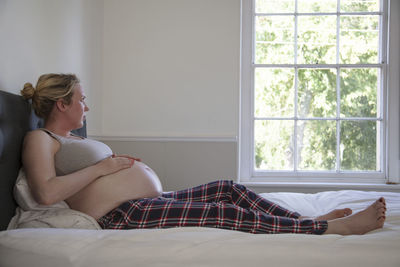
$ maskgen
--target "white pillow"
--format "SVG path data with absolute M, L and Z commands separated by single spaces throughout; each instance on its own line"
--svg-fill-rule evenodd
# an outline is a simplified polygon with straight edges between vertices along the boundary
M 56 209 L 63 208 L 69 208 L 66 202 L 62 201 L 51 205 L 41 205 L 36 202 L 33 197 L 27 182 L 25 173 L 22 167 L 18 175 L 14 189 L 14 197 L 17 203 L 21 209 L 25 211 L 40 210 Z

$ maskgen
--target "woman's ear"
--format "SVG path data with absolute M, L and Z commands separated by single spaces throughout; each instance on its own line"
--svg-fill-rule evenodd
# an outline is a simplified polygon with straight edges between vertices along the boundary
M 66 110 L 68 105 L 65 103 L 63 99 L 58 99 L 55 104 L 56 104 L 57 109 L 60 111 L 64 111 Z

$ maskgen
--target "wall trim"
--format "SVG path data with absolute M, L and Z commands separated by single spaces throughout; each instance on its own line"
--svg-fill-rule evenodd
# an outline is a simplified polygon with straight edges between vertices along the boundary
M 237 136 L 178 136 L 139 136 L 117 135 L 97 135 L 89 134 L 88 136 L 89 138 L 101 141 L 116 141 L 139 142 L 196 142 L 232 142 L 236 143 L 238 139 Z

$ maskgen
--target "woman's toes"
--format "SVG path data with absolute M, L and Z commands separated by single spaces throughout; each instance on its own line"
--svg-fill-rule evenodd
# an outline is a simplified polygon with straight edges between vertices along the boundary
M 382 216 L 376 221 L 378 221 L 378 225 L 381 229 L 383 227 L 386 217 L 387 216 Z
M 383 208 L 384 208 L 385 210 L 386 206 L 384 202 L 376 201 L 378 202 L 375 202 L 374 206 L 378 209 Z

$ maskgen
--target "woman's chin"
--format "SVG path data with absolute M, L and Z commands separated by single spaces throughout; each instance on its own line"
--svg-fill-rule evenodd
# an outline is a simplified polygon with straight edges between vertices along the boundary
M 83 120 L 78 124 L 77 124 L 75 129 L 79 129 L 83 127 L 84 125 L 84 121 Z

